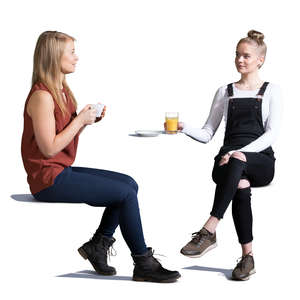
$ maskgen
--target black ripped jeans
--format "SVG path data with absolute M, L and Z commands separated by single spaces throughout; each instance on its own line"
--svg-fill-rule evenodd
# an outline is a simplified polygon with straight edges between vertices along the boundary
M 251 188 L 238 189 L 238 184 L 241 179 L 247 179 L 250 183 L 250 187 L 258 187 L 268 185 L 272 180 L 274 176 L 274 171 L 275 159 L 271 156 L 265 153 L 249 152 L 242 152 L 246 157 L 247 162 L 231 157 L 226 165 L 219 166 L 221 155 L 216 156 L 212 173 L 212 177 L 216 185 L 215 196 L 212 210 L 210 214 L 219 219 L 223 218 L 225 212 L 231 200 L 233 201 L 232 206 L 232 213 L 235 226 L 239 241 L 242 245 L 253 241 L 252 228 L 251 192 Z

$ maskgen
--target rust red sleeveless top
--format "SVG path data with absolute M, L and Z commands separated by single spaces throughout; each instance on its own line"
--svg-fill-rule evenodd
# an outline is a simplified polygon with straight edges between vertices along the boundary
M 78 142 L 78 133 L 74 138 L 63 150 L 51 158 L 46 158 L 41 152 L 37 144 L 34 134 L 32 120 L 27 111 L 27 104 L 29 99 L 34 92 L 38 90 L 44 90 L 50 92 L 46 86 L 41 83 L 37 83 L 32 88 L 25 103 L 24 114 L 24 128 L 22 138 L 21 150 L 23 162 L 27 175 L 27 179 L 32 195 L 52 185 L 57 175 L 63 171 L 65 167 L 69 166 L 74 162 L 76 154 Z M 63 129 L 69 125 L 72 120 L 76 117 L 76 110 L 70 98 L 65 89 L 62 91 L 65 93 L 67 101 L 67 108 L 69 113 L 66 113 L 64 117 L 57 103 L 53 99 L 55 107 L 54 111 L 56 130 L 56 134 L 60 133 Z

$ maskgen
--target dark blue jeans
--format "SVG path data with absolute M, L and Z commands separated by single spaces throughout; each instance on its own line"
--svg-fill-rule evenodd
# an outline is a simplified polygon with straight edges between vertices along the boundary
M 98 231 L 106 236 L 111 237 L 119 224 L 123 236 L 132 254 L 144 254 L 147 250 L 144 239 L 137 197 L 138 186 L 134 179 L 127 175 L 110 171 L 96 169 L 77 167 L 67 167 L 56 177 L 53 185 L 33 195 L 38 201 L 49 202 L 78 203 L 85 203 L 92 206 L 101 207 L 106 207 Z

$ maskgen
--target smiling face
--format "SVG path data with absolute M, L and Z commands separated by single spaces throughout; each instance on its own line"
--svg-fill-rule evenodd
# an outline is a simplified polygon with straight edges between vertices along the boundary
M 238 72 L 242 74 L 248 74 L 254 72 L 255 72 L 260 68 L 264 61 L 264 56 L 262 56 L 259 52 L 258 47 L 250 43 L 243 42 L 243 43 L 238 44 L 236 51 L 236 53 L 235 64 Z
M 75 55 L 75 50 L 74 41 L 70 39 L 69 39 L 65 42 L 65 46 L 63 54 L 61 58 L 61 71 L 63 74 L 67 74 L 72 73 L 75 71 L 76 64 L 78 60 L 78 58 L 76 54 Z

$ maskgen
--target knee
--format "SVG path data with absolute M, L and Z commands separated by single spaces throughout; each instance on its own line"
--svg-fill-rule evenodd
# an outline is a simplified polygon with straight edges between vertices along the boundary
M 134 207 L 139 206 L 138 202 L 137 193 L 133 188 L 126 186 L 128 187 L 126 191 L 125 195 L 121 201 L 120 205 L 121 204 L 124 207 Z
M 240 189 L 244 189 L 250 187 L 250 183 L 249 181 L 245 179 L 241 179 L 238 184 L 238 187 L 236 188 Z
M 236 152 L 232 152 L 234 153 L 230 156 L 232 157 L 239 160 L 246 162 L 247 160 L 245 154 L 241 152 L 237 151 Z
M 132 187 L 133 187 L 133 189 L 137 192 L 138 192 L 138 188 L 139 188 L 137 183 L 132 177 L 128 176 L 127 179 L 128 180 L 128 184 Z

